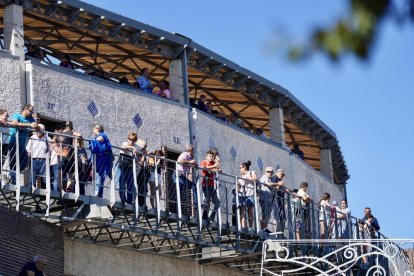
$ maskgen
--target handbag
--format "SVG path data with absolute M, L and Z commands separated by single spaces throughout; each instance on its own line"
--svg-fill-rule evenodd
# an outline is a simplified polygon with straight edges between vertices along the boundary
M 69 157 L 70 151 L 71 150 L 67 147 L 61 147 L 63 148 L 59 148 L 57 152 L 57 155 L 63 157 Z

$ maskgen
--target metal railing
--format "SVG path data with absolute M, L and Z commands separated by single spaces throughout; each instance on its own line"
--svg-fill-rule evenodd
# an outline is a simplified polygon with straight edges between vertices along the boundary
M 281 190 L 273 190 L 273 196 L 264 201 L 261 196 L 261 183 L 226 174 L 192 166 L 185 172 L 179 170 L 179 162 L 159 156 L 147 154 L 141 151 L 136 154 L 115 146 L 104 152 L 97 152 L 91 149 L 92 140 L 86 139 L 61 133 L 37 132 L 30 136 L 27 129 L 18 129 L 14 136 L 4 132 L 0 133 L 1 179 L 1 186 L 14 185 L 17 211 L 19 209 L 21 197 L 20 192 L 21 187 L 26 186 L 32 187 L 31 191 L 45 190 L 46 204 L 43 208 L 45 217 L 49 215 L 51 198 L 72 198 L 76 201 L 91 202 L 87 199 L 93 197 L 97 205 L 116 206 L 134 211 L 134 226 L 138 223 L 141 215 L 152 209 L 156 219 L 156 230 L 160 226 L 163 218 L 176 220 L 176 234 L 181 233 L 183 222 L 194 223 L 198 226 L 196 236 L 201 242 L 203 229 L 208 226 L 215 231 L 214 242 L 219 243 L 225 233 L 233 233 L 236 238 L 236 249 L 241 247 L 240 240 L 256 237 L 265 239 L 272 235 L 277 239 L 301 240 L 340 239 L 372 239 L 387 240 L 382 234 L 373 230 L 354 217 L 338 218 L 339 210 L 321 207 L 313 202 L 306 203 L 294 194 Z M 312 245 L 299 248 L 303 255 L 311 252 L 315 256 L 332 251 L 332 247 Z M 361 245 L 357 250 L 363 255 L 365 249 Z

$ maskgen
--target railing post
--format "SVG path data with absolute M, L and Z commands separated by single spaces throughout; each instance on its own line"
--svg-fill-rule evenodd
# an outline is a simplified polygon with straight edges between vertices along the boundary
M 116 201 L 115 194 L 115 187 L 116 163 L 114 162 L 112 162 L 112 166 L 111 171 L 112 171 L 111 178 L 110 195 L 110 204 L 111 208 L 115 203 Z M 111 153 L 111 158 L 115 158 L 113 156 L 113 153 Z
M 74 140 L 74 145 L 75 143 L 74 152 L 75 164 L 74 162 L 75 170 L 75 195 L 74 193 L 75 203 L 79 197 L 80 193 L 79 173 L 78 154 L 78 139 L 75 135 Z
M 16 151 L 15 149 L 16 154 L 15 158 L 16 160 L 15 165 L 15 169 L 16 189 L 16 210 L 19 211 L 20 199 L 20 191 L 21 191 L 20 187 L 21 183 L 20 166 L 20 161 L 19 136 L 19 131 L 17 128 L 16 135 Z
M 200 179 L 201 178 L 197 177 L 196 184 L 196 188 L 197 206 L 197 214 L 198 232 L 198 240 L 201 240 L 202 228 L 202 219 L 203 211 L 201 207 L 201 195 L 200 190 L 201 186 Z
M 51 189 L 50 174 L 50 151 L 48 148 L 46 155 L 46 177 L 46 205 L 47 207 L 45 216 L 47 217 L 49 216 L 50 202 Z M 46 146 L 49 147 L 49 145 L 46 137 Z M 45 135 L 47 135 L 46 133 Z
M 139 195 L 138 190 L 137 173 L 136 158 L 138 158 L 138 156 L 134 155 L 133 161 L 133 178 L 135 190 L 133 195 L 135 196 L 134 205 L 134 227 L 135 225 L 136 227 L 139 214 L 139 200 L 138 202 Z M 123 188 L 124 190 L 124 191 L 121 191 L 125 194 L 126 194 L 126 199 L 128 198 L 128 191 L 129 193 L 127 186 L 126 188 L 125 186 L 125 176 L 121 175 L 122 190 Z M 124 174 L 124 171 L 123 173 L 121 168 L 121 174 Z M 127 189 L 127 192 L 125 193 L 125 187 L 126 189 Z
M 214 209 L 217 209 L 217 213 L 216 213 L 218 225 L 218 241 L 222 240 L 221 239 L 222 227 L 221 205 L 220 192 L 220 183 L 218 179 L 218 177 L 219 175 L 217 171 L 215 174 L 215 179 L 214 183 L 216 188 L 216 196 L 217 202 L 214 203 Z M 218 204 L 218 206 L 215 205 Z
M 288 223 L 287 223 L 289 239 L 294 239 L 294 238 L 296 231 L 295 222 L 292 223 L 292 216 L 291 199 L 291 195 L 288 193 L 286 193 L 287 207 L 287 217 Z M 285 224 L 286 226 L 286 221 Z M 286 217 L 286 214 L 285 215 Z
M 255 221 L 254 219 L 255 226 L 255 230 L 256 236 L 259 232 L 260 228 L 258 212 L 258 208 L 257 193 L 257 181 L 254 181 L 253 183 L 254 191 L 253 189 L 254 205 L 254 209 Z
M 240 234 L 241 230 L 240 211 L 239 204 L 238 185 L 238 178 L 239 177 L 235 176 L 235 193 L 236 203 L 235 201 L 236 209 L 236 239 L 237 237 L 236 245 L 236 249 L 239 249 L 240 247 Z
M 154 168 L 155 186 L 155 192 L 156 210 L 156 229 L 158 230 L 160 226 L 160 203 L 160 199 L 159 190 L 161 186 L 159 185 L 158 172 L 157 156 L 154 156 L 154 161 L 155 165 Z M 162 180 L 162 177 L 161 178 Z
M 182 217 L 181 202 L 180 187 L 179 178 L 178 163 L 176 162 L 175 174 L 176 176 L 176 197 L 177 215 L 177 234 L 179 234 L 181 230 L 181 219 Z M 185 186 L 185 183 L 184 184 Z

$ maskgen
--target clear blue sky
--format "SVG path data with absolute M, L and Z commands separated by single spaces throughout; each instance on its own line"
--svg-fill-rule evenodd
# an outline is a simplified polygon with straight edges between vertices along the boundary
M 401 28 L 390 22 L 386 22 L 382 27 L 371 61 L 365 64 L 350 56 L 339 65 L 333 63 L 323 56 L 319 55 L 304 63 L 290 63 L 279 53 L 269 51 L 267 42 L 275 39 L 275 31 L 287 33 L 291 38 L 304 41 L 313 26 L 332 22 L 346 11 L 346 1 L 321 0 L 317 1 L 276 1 L 272 0 L 254 1 L 217 0 L 201 1 L 166 0 L 143 1 L 87 0 L 86 2 L 165 30 L 186 35 L 198 43 L 244 67 L 288 89 L 323 121 L 336 132 L 351 176 L 347 187 L 349 201 L 353 216 L 362 217 L 364 206 L 370 206 L 386 235 L 393 238 L 414 238 L 413 199 L 411 189 L 413 184 L 414 156 L 413 147 L 410 143 L 414 136 L 414 59 L 413 55 L 414 33 L 414 25 L 407 25 Z

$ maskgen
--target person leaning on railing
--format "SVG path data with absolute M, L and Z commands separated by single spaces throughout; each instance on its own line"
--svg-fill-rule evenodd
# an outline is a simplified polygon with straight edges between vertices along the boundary
M 296 206 L 298 211 L 295 215 L 297 215 L 295 216 L 301 219 L 297 221 L 300 223 L 296 225 L 296 235 L 297 239 L 300 239 L 300 236 L 302 228 L 300 227 L 304 226 L 304 231 L 306 235 L 310 232 L 310 218 L 309 205 L 312 201 L 312 199 L 307 192 L 309 184 L 307 182 L 303 181 L 300 185 L 300 187 L 296 194 L 299 200 L 299 205 Z M 302 220 L 303 217 L 303 222 Z
M 265 167 L 265 174 L 261 176 L 260 181 L 260 186 L 259 203 L 261 207 L 262 218 L 260 223 L 261 229 L 265 230 L 267 228 L 271 213 L 275 189 L 274 188 L 276 184 L 276 176 L 274 176 L 274 167 Z
M 135 191 L 133 169 L 134 156 L 136 156 L 138 152 L 141 148 L 137 145 L 138 135 L 134 132 L 129 132 L 128 136 L 126 141 L 122 143 L 120 153 L 116 170 L 116 181 L 119 187 L 119 192 L 120 198 L 122 203 L 132 204 L 133 202 Z
M 95 190 L 94 195 L 98 197 L 102 197 L 103 195 L 104 184 L 106 177 L 111 178 L 112 157 L 112 147 L 108 137 L 104 132 L 103 126 L 99 124 L 94 124 L 93 131 L 94 139 L 90 141 L 89 148 L 92 152 L 95 159 L 96 168 L 95 183 Z
M 240 178 L 238 183 L 239 199 L 239 204 L 241 207 L 240 213 L 241 221 L 241 227 L 247 227 L 247 226 L 251 228 L 253 225 L 253 211 L 255 206 L 254 201 L 254 191 L 255 187 L 254 183 L 257 179 L 256 172 L 250 170 L 251 161 L 246 161 L 248 162 L 241 163 L 240 166 L 241 180 Z M 248 225 L 246 225 L 246 216 L 248 221 Z
M 37 130 L 39 129 L 38 124 L 33 117 L 34 108 L 31 104 L 27 104 L 23 106 L 21 113 L 16 113 L 12 116 L 10 125 L 12 126 L 10 131 L 9 146 L 10 169 L 16 171 L 16 164 L 17 156 L 16 158 L 17 142 L 16 137 L 18 131 L 19 138 L 18 142 L 19 146 L 19 161 L 20 169 L 19 173 L 27 167 L 28 163 L 28 155 L 26 149 L 26 145 L 30 131 L 29 128 Z M 12 180 L 12 183 L 16 183 L 16 173 L 11 171 L 10 175 Z
M 211 151 L 207 151 L 205 159 L 200 162 L 200 167 L 202 170 L 202 189 L 205 199 L 206 199 L 203 212 L 202 219 L 208 219 L 212 221 L 215 219 L 217 211 L 219 207 L 219 200 L 217 195 L 217 191 L 215 185 L 215 172 L 219 169 L 219 165 L 214 160 L 214 153 Z M 212 201 L 214 205 L 214 209 L 210 216 L 209 215 L 210 207 Z
M 195 185 L 191 171 L 193 166 L 197 166 L 197 162 L 194 158 L 194 149 L 193 145 L 187 145 L 184 152 L 182 152 L 179 156 L 177 160 L 177 168 L 179 179 L 179 184 L 181 191 L 184 189 L 193 189 L 194 206 L 195 205 L 197 204 L 197 200 L 195 188 Z
M 33 133 L 28 142 L 26 146 L 26 150 L 31 160 L 31 184 L 36 188 L 37 186 L 36 179 L 39 179 L 41 187 L 44 187 L 45 183 L 43 177 L 46 172 L 46 159 L 50 157 L 48 157 L 49 147 L 49 143 L 50 139 L 45 133 L 45 128 L 43 124 L 38 124 L 39 131 Z
M 3 166 L 3 164 L 6 160 L 7 155 L 9 146 L 9 133 L 10 131 L 8 119 L 10 114 L 6 111 L 8 110 L 0 109 L 0 131 L 1 135 L 0 139 L 1 145 L 1 151 L 2 155 L 0 161 L 0 174 L 1 174 Z

